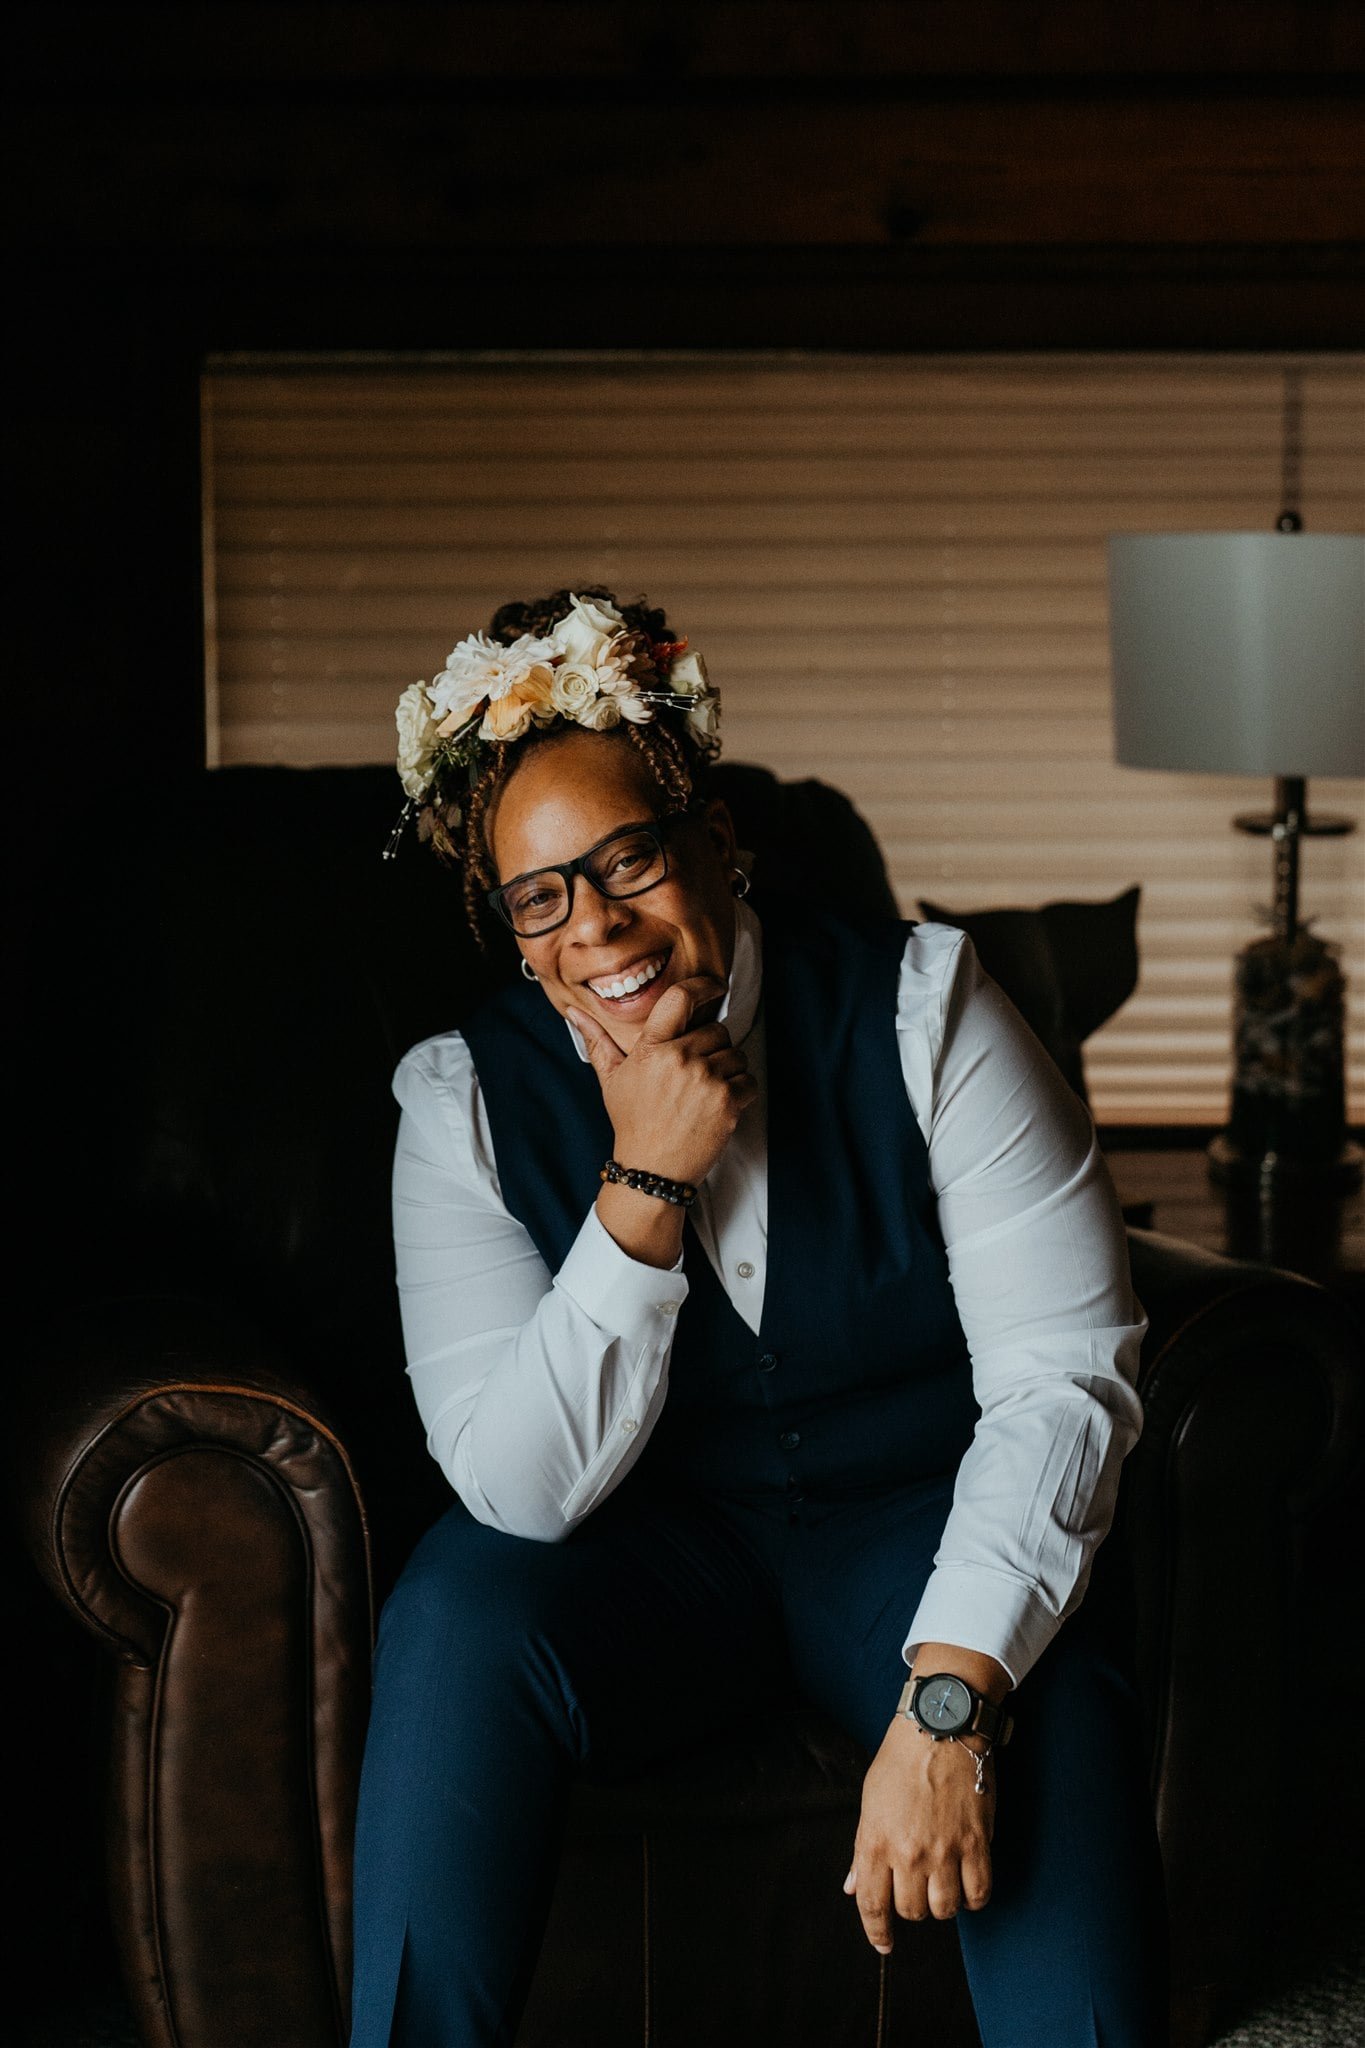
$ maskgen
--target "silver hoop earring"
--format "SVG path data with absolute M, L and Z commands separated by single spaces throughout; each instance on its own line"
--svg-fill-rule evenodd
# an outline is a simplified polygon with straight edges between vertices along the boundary
M 529 960 L 523 954 L 520 964 L 520 970 L 526 980 L 534 982 L 538 981 L 539 977 L 535 970 L 531 967 Z
M 738 883 L 732 883 L 732 892 L 735 897 L 741 899 L 745 897 L 749 892 L 751 885 L 750 877 L 737 864 L 732 867 L 732 872 L 738 879 Z

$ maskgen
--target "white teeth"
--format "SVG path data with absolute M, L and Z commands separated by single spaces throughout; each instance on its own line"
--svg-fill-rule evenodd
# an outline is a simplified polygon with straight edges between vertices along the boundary
M 644 967 L 618 980 L 607 984 L 589 983 L 595 994 L 615 999 L 636 992 L 655 978 L 665 964 L 662 955 Z

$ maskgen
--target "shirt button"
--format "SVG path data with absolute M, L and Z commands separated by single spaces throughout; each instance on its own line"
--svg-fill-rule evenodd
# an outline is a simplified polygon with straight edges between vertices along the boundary
M 677 1302 L 671 1301 L 660 1304 L 660 1312 L 670 1316 L 675 1315 L 679 1312 L 681 1304 Z
M 760 1371 L 769 1372 L 775 1369 L 778 1363 L 777 1353 L 766 1352 L 759 1356 L 757 1363 Z
M 622 1421 L 621 1428 L 624 1433 L 632 1433 L 638 1429 L 638 1421 L 632 1417 Z
M 801 1439 L 800 1434 L 795 1431 L 782 1432 L 778 1439 L 779 1445 L 784 1451 L 793 1451 L 800 1446 Z
M 755 1271 L 754 1265 L 748 1261 L 741 1261 L 736 1268 L 739 1277 L 746 1279 L 752 1278 Z

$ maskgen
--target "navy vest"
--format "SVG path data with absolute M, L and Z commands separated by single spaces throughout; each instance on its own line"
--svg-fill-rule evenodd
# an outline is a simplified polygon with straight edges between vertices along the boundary
M 689 1219 L 682 1235 L 689 1290 L 674 1332 L 665 1404 L 635 1471 L 668 1469 L 699 1487 L 740 1494 L 855 1494 L 955 1471 L 979 1414 L 929 1181 L 926 1145 L 906 1094 L 895 1030 L 897 981 L 909 923 L 892 918 L 856 925 L 755 888 L 749 899 L 763 926 L 762 1003 L 768 1066 L 768 1258 L 760 1330 L 756 1337 L 731 1303 Z M 480 1004 L 463 1026 L 486 1104 L 503 1201 L 526 1228 L 552 1273 L 559 1269 L 600 1187 L 599 1171 L 614 1145 L 595 1070 L 578 1057 L 567 1026 L 537 987 L 519 975 Z

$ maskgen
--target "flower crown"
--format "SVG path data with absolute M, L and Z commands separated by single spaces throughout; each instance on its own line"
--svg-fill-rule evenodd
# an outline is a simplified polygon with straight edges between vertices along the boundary
M 505 646 L 476 631 L 458 643 L 430 684 L 418 681 L 405 689 L 396 706 L 397 769 L 407 800 L 383 855 L 393 858 L 407 820 L 419 812 L 419 836 L 453 859 L 459 852 L 451 834 L 464 817 L 459 795 L 476 782 L 497 745 L 521 739 L 530 728 L 565 720 L 599 732 L 624 720 L 651 723 L 658 709 L 680 714 L 693 743 L 706 755 L 719 754 L 719 691 L 709 684 L 701 653 L 688 650 L 688 640 L 660 641 L 630 626 L 607 599 L 572 596 L 572 608 L 545 637 L 526 632 Z

